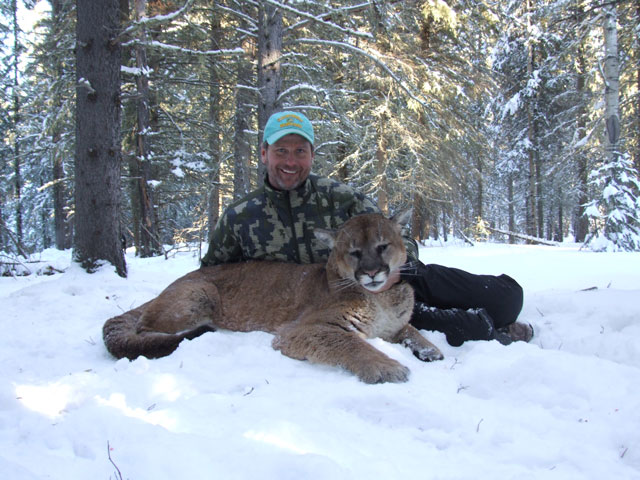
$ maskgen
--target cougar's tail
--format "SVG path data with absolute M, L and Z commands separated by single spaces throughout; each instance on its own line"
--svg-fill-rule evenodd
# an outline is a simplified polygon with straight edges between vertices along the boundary
M 108 351 L 116 358 L 127 358 L 132 360 L 140 356 L 144 356 L 148 358 L 156 358 L 165 356 L 175 351 L 182 340 L 187 339 L 192 339 L 208 331 L 214 331 L 213 327 L 209 325 L 202 325 L 190 330 L 174 334 L 158 332 L 138 332 L 136 326 L 139 318 L 143 312 L 143 306 L 107 320 L 103 327 L 103 340 Z

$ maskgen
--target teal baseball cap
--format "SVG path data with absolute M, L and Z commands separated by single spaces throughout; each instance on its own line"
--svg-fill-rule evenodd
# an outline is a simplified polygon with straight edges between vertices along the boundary
M 264 130 L 263 141 L 270 145 L 274 143 L 284 136 L 290 134 L 296 134 L 301 136 L 308 140 L 313 146 L 314 142 L 314 133 L 312 124 L 304 114 L 298 112 L 288 111 L 273 113 L 268 120 Z

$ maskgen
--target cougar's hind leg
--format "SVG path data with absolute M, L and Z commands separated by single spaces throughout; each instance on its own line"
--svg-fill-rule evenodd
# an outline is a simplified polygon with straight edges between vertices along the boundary
M 183 340 L 196 338 L 206 332 L 215 330 L 216 317 L 220 315 L 218 307 L 220 302 L 217 290 L 213 282 L 206 282 L 202 276 L 194 272 L 178 280 L 168 287 L 156 298 L 134 309 L 107 320 L 103 328 L 103 338 L 108 351 L 117 358 L 135 359 L 139 356 L 154 358 L 165 356 L 173 352 Z
M 294 359 L 305 360 L 316 363 L 342 367 L 353 373 L 363 382 L 372 384 L 376 383 L 393 382 L 400 383 L 408 380 L 409 369 L 398 362 L 388 357 L 355 333 L 336 322 L 297 322 L 285 326 L 279 330 L 273 342 L 273 346 L 284 354 Z
M 395 343 L 398 343 L 410 349 L 416 357 L 420 360 L 427 362 L 441 360 L 445 357 L 438 348 L 421 334 L 416 328 L 409 324 L 401 329 L 391 341 Z
M 137 331 L 138 323 L 146 304 L 105 321 L 103 328 L 103 339 L 106 347 L 110 354 L 117 358 L 127 358 L 132 360 L 140 356 L 145 356 L 149 358 L 156 358 L 168 355 L 176 349 L 183 339 L 180 335 L 155 332 L 147 332 L 141 333 Z
M 153 332 L 159 332 L 178 335 L 183 339 L 192 339 L 208 331 L 214 331 L 220 314 L 220 298 L 216 286 L 211 282 L 203 278 L 194 278 L 172 284 L 155 299 L 148 304 L 141 316 L 138 325 L 138 333 Z

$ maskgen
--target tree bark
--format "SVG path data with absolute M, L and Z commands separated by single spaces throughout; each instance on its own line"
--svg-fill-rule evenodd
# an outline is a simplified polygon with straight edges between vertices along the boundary
M 209 103 L 208 122 L 210 126 L 209 131 L 209 152 L 211 160 L 210 166 L 211 170 L 208 196 L 209 200 L 208 205 L 208 214 L 209 236 L 210 237 L 218 220 L 220 211 L 220 185 L 221 151 L 220 130 L 221 119 L 220 85 L 221 81 L 214 60 L 210 59 L 208 64 L 209 74 Z M 211 20 L 209 34 L 211 46 L 212 50 L 220 49 L 222 36 L 219 16 L 213 14 Z
M 13 17 L 13 38 L 14 42 L 13 49 L 14 61 L 12 67 L 12 77 L 13 75 L 12 89 L 13 111 L 12 126 L 14 130 L 13 148 L 14 162 L 14 186 L 15 218 L 16 235 L 17 241 L 21 249 L 23 249 L 23 225 L 22 202 L 22 182 L 21 161 L 20 148 L 19 127 L 21 110 L 20 97 L 18 90 L 19 86 L 19 59 L 21 48 L 19 41 L 19 28 L 17 14 L 17 1 L 13 0 L 11 5 Z
M 530 97 L 527 106 L 529 148 L 528 153 L 528 179 L 527 204 L 527 233 L 532 236 L 537 235 L 538 225 L 537 192 L 536 183 L 537 176 L 536 169 L 536 154 L 535 147 L 537 144 L 535 126 L 534 98 Z M 529 41 L 527 70 L 528 78 L 532 78 L 535 66 L 534 51 L 533 41 Z M 527 11 L 531 12 L 533 8 L 530 0 L 527 0 Z M 530 23 L 530 15 L 527 15 L 527 22 Z M 531 31 L 530 24 L 527 29 Z
M 514 185 L 513 177 L 513 173 L 509 173 L 507 180 L 507 190 L 508 212 L 508 225 L 509 231 L 516 231 L 515 210 Z M 515 243 L 514 237 L 509 237 L 509 243 L 511 244 Z
M 411 227 L 412 237 L 414 240 L 419 241 L 429 235 L 426 232 L 426 224 L 424 199 L 416 189 L 413 194 Z
M 384 113 L 378 117 L 377 140 L 376 158 L 377 188 L 377 199 L 378 207 L 385 216 L 388 216 L 389 212 L 388 189 L 388 185 L 386 173 L 388 159 L 387 154 L 386 123 L 388 119 L 387 115 Z
M 136 199 L 138 204 L 133 206 L 137 211 L 136 217 L 138 222 L 139 236 L 138 252 L 141 257 L 150 257 L 159 254 L 158 233 L 153 192 L 151 184 L 152 176 L 149 158 L 148 135 L 151 129 L 150 120 L 150 108 L 151 100 L 149 84 L 149 68 L 145 44 L 147 37 L 146 29 L 143 25 L 138 32 L 138 42 L 135 47 L 136 66 L 138 70 L 136 77 L 137 96 L 136 101 L 137 124 L 136 137 L 137 191 Z M 134 5 L 136 22 L 142 20 L 146 15 L 146 0 L 135 0 Z
M 587 236 L 589 228 L 589 220 L 586 214 L 586 207 L 589 201 L 588 190 L 589 172 L 587 156 L 582 152 L 578 152 L 576 160 L 577 164 L 578 196 L 578 201 L 574 233 L 576 242 L 584 242 Z M 577 83 L 576 87 L 579 98 L 580 105 L 577 117 L 577 136 L 579 140 L 586 136 L 586 109 L 584 104 L 586 93 L 586 77 L 587 73 L 586 60 L 583 45 L 578 50 L 577 66 L 578 70 L 577 75 Z
M 564 237 L 564 211 L 563 206 L 561 201 L 558 207 L 558 217 L 557 230 L 553 236 L 553 240 L 560 242 L 562 242 Z M 561 198 L 559 194 L 558 198 Z
M 126 276 L 126 266 L 121 244 L 120 207 L 120 171 L 121 157 L 120 134 L 120 84 L 121 48 L 116 39 L 119 31 L 120 0 L 77 0 L 76 48 L 76 144 L 75 167 L 75 200 L 76 206 L 74 248 L 73 257 L 89 272 L 94 271 L 103 260 L 110 262 L 120 276 Z
M 605 60 L 604 64 L 605 82 L 605 121 L 606 125 L 605 146 L 608 162 L 613 162 L 618 154 L 618 147 L 620 135 L 619 104 L 619 67 L 617 33 L 617 14 L 615 4 L 604 6 L 605 14 L 603 27 L 605 42 Z
M 484 188 L 483 165 L 482 154 L 478 152 L 476 158 L 477 159 L 476 166 L 478 174 L 477 191 L 476 199 L 474 207 L 475 215 L 475 220 L 483 219 L 484 217 L 483 205 L 484 195 Z
M 234 134 L 234 186 L 233 199 L 239 199 L 248 193 L 250 189 L 250 171 L 251 147 L 247 137 L 247 133 L 250 127 L 251 109 L 250 105 L 252 104 L 249 91 L 248 86 L 252 84 L 251 71 L 251 64 L 249 58 L 241 55 L 237 57 L 236 66 L 238 80 L 235 91 Z M 245 46 L 245 51 L 250 50 L 252 47 L 246 41 Z
M 259 132 L 263 132 L 268 119 L 279 107 L 279 96 L 281 92 L 281 78 L 280 59 L 282 55 L 282 41 L 283 33 L 282 12 L 276 7 L 264 1 L 259 1 L 258 52 L 258 87 L 260 94 L 258 113 Z M 264 181 L 265 166 L 259 161 L 258 166 L 258 183 L 260 184 Z M 260 144 L 263 140 L 260 134 L 258 141 L 258 151 L 260 151 Z
M 545 220 L 543 196 L 542 161 L 539 149 L 536 148 L 534 157 L 535 159 L 535 201 L 537 210 L 536 215 L 537 233 L 537 237 L 544 238 L 544 224 Z M 535 118 L 534 120 L 534 129 L 536 140 L 539 135 Z
M 0 196 L 0 251 L 7 251 L 8 241 L 5 239 L 9 236 L 5 232 L 5 224 L 3 212 L 3 202 L 4 198 Z
M 52 189 L 54 220 L 54 227 L 55 245 L 57 249 L 63 250 L 71 247 L 70 223 L 68 218 L 66 205 L 67 199 L 65 166 L 64 161 L 64 155 L 59 146 L 62 138 L 63 130 L 61 126 L 61 120 L 56 119 L 51 134 L 53 146 L 51 150 L 52 177 L 53 183 Z M 60 0 L 51 0 L 52 12 L 51 10 L 52 28 L 51 36 L 55 42 L 63 33 L 63 24 L 71 5 Z M 64 73 L 63 56 L 61 52 L 53 52 L 54 60 L 54 70 L 57 82 L 62 82 Z M 55 88 L 52 103 L 58 111 L 62 109 L 62 96 L 59 88 Z

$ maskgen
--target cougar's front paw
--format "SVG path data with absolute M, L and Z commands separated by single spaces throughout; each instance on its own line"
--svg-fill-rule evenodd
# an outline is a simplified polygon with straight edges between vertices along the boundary
M 407 367 L 392 359 L 389 359 L 384 362 L 380 361 L 369 363 L 361 368 L 356 374 L 361 381 L 371 384 L 392 382 L 390 383 L 399 383 L 406 382 L 408 379 L 410 371 Z
M 429 362 L 436 361 L 444 359 L 444 356 L 438 348 L 434 346 L 429 346 L 431 347 L 426 347 L 413 350 L 414 355 L 420 360 L 425 362 Z
M 406 338 L 402 341 L 402 345 L 410 349 L 416 358 L 422 361 L 427 362 L 441 360 L 445 357 L 438 348 L 425 338 L 418 333 L 418 335 L 411 338 Z

